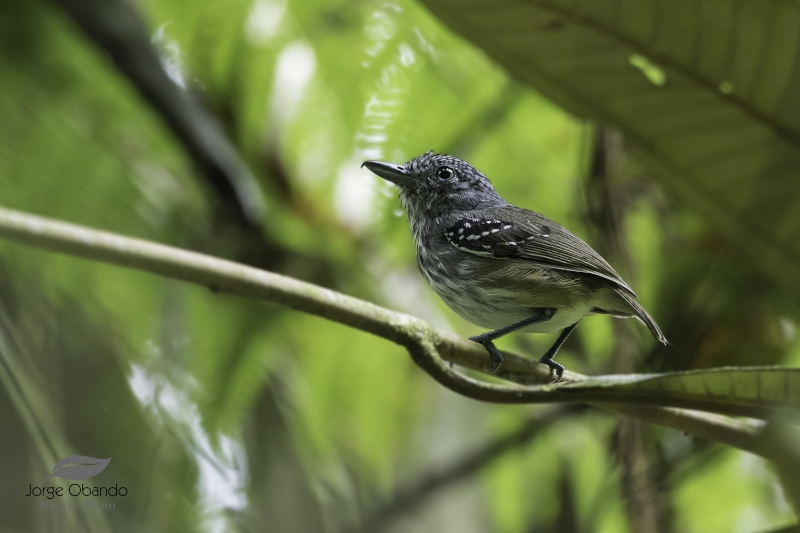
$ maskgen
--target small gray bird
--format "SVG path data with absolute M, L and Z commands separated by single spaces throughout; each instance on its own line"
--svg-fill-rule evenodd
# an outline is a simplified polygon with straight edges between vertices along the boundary
M 552 359 L 582 317 L 592 314 L 605 314 L 622 318 L 636 317 L 642 321 L 658 341 L 667 345 L 667 340 L 657 324 L 637 301 L 635 293 L 595 250 L 557 223 L 537 213 L 511 205 L 500 197 L 486 176 L 467 163 L 455 157 L 429 152 L 403 165 L 367 160 L 363 165 L 380 177 L 397 184 L 416 244 L 419 268 L 434 291 L 459 315 L 475 324 L 493 330 L 470 339 L 487 347 L 495 371 L 504 360 L 492 341 L 513 331 L 546 332 L 562 330 L 557 340 L 539 361 L 556 372 L 556 383 L 562 376 L 565 367 Z

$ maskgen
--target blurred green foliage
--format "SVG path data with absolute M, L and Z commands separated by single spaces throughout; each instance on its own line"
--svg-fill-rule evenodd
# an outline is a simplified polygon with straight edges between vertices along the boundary
M 0 197 L 4 206 L 268 267 L 397 309 L 466 335 L 478 332 L 437 301 L 416 270 L 412 241 L 394 189 L 358 167 L 364 159 L 406 160 L 430 149 L 462 156 L 486 173 L 503 196 L 555 219 L 600 249 L 636 289 L 674 345 L 655 349 L 643 328 L 600 316 L 585 320 L 564 349 L 563 363 L 587 373 L 701 368 L 725 365 L 794 363 L 800 360 L 800 341 L 795 334 L 800 308 L 782 279 L 741 258 L 743 250 L 685 190 L 680 194 L 615 132 L 580 120 L 509 76 L 480 50 L 456 36 L 416 2 L 140 0 L 137 4 L 166 70 L 185 95 L 211 110 L 256 176 L 267 201 L 262 240 L 255 242 L 224 218 L 208 185 L 155 111 L 139 95 L 106 54 L 73 24 L 58 2 L 0 2 Z M 0 242 L 0 463 L 0 531 L 343 531 L 391 500 L 396 489 L 459 460 L 468 450 L 516 430 L 545 407 L 482 406 L 443 390 L 415 368 L 402 349 L 377 338 L 302 314 L 147 275 Z M 642 493 L 652 495 L 660 531 L 753 531 L 779 526 L 793 520 L 779 481 L 765 461 L 669 430 L 636 425 L 597 410 L 564 415 L 514 450 L 488 462 L 479 474 L 449 485 L 391 526 L 391 531 L 635 531 Z M 24 494 L 64 456 L 76 454 L 114 458 L 96 484 L 118 483 L 130 489 L 113 512 L 74 513 L 42 511 Z M 552 341 L 548 336 L 515 335 L 499 343 L 523 353 L 539 353 Z M 798 214 L 783 218 L 786 232 L 800 228 Z M 691 143 L 725 149 L 699 132 Z M 610 162 L 598 170 L 594 154 L 607 149 Z M 482 18 L 490 28 L 494 16 L 488 7 Z

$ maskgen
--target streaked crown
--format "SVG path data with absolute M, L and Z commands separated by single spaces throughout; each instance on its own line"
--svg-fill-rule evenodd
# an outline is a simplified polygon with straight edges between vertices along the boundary
M 424 212 L 428 216 L 438 217 L 451 211 L 467 211 L 507 204 L 495 190 L 490 181 L 484 174 L 466 162 L 453 156 L 438 154 L 430 151 L 402 165 L 408 176 L 415 178 L 409 183 L 400 184 L 400 197 L 411 216 L 411 210 Z

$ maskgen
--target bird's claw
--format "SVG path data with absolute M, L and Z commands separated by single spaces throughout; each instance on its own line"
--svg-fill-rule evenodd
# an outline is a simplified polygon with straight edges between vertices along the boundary
M 497 372 L 504 361 L 504 358 L 494 345 L 492 341 L 486 339 L 481 335 L 473 337 L 469 339 L 484 346 L 487 350 L 489 354 L 491 363 L 488 371 L 492 373 Z
M 562 380 L 565 367 L 559 363 L 550 358 L 546 356 L 541 358 L 539 362 L 549 367 L 553 371 L 555 372 L 556 376 L 555 380 L 550 384 L 557 384 Z
M 489 354 L 491 362 L 489 372 L 494 373 L 498 371 L 505 359 L 490 339 L 486 339 L 482 334 L 474 337 L 470 337 L 471 340 L 484 346 L 487 350 Z M 549 367 L 557 376 L 551 384 L 557 384 L 562 380 L 565 367 L 552 359 L 552 355 L 547 354 L 538 361 Z
M 495 354 L 490 354 L 491 361 L 491 365 L 489 369 L 489 372 L 493 373 L 499 370 L 504 360 L 504 358 L 499 353 Z

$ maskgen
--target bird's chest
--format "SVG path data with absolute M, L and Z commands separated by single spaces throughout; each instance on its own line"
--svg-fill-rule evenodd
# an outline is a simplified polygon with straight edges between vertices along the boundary
M 417 257 L 420 270 L 432 288 L 451 309 L 474 324 L 493 329 L 509 325 L 530 317 L 530 309 L 538 307 L 553 307 L 559 309 L 558 319 L 528 329 L 532 331 L 550 331 L 562 328 L 575 322 L 569 313 L 572 306 L 561 297 L 563 292 L 556 281 L 545 275 L 525 270 L 509 270 L 511 264 L 504 261 L 477 255 L 462 251 L 450 244 L 442 235 L 441 239 L 433 238 L 417 240 Z M 580 309 L 581 317 L 589 310 Z
M 463 291 L 463 283 L 459 283 L 456 278 L 465 275 L 466 264 L 463 258 L 458 257 L 452 252 L 460 252 L 448 244 L 444 238 L 426 237 L 417 240 L 417 257 L 419 268 L 433 290 L 443 298 L 449 304 L 457 299 L 458 295 Z
M 422 239 L 417 242 L 417 257 L 420 270 L 433 290 L 443 299 L 446 304 L 460 315 L 475 323 L 481 323 L 479 317 L 486 312 L 485 302 L 491 297 L 487 293 L 489 288 L 475 279 L 481 268 L 480 263 L 487 261 L 487 259 L 460 251 L 448 243 L 443 236 L 441 239 L 434 238 Z

